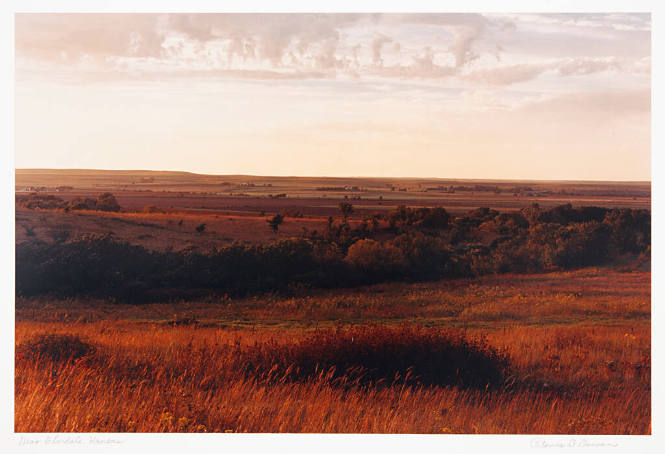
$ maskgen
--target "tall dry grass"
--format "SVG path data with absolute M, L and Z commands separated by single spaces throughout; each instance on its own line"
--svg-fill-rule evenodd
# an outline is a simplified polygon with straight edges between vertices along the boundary
M 301 432 L 476 433 L 650 434 L 650 272 L 621 273 L 608 269 L 594 268 L 570 272 L 529 275 L 508 275 L 426 283 L 377 285 L 350 290 L 314 291 L 287 298 L 276 295 L 186 303 L 171 303 L 134 306 L 79 300 L 21 299 L 17 301 L 15 392 L 15 430 L 19 432 L 86 431 Z M 334 354 L 326 365 L 338 364 L 349 336 L 314 338 L 315 327 L 351 326 L 370 321 L 387 326 L 408 322 L 447 329 L 447 333 L 492 350 L 509 361 L 500 386 L 486 389 L 441 383 L 431 386 L 384 371 L 383 386 L 367 386 L 340 370 L 335 374 L 323 366 L 304 378 L 285 373 L 289 363 L 308 358 L 326 359 L 315 347 Z M 278 367 L 248 373 L 247 362 L 257 350 L 271 353 Z M 48 336 L 76 336 L 61 345 Z
M 312 335 L 301 331 L 232 330 L 105 321 L 79 324 L 18 322 L 17 345 L 27 346 L 36 334 L 73 334 L 94 347 L 91 354 L 67 361 L 40 361 L 21 355 L 16 362 L 15 430 L 19 432 L 86 431 L 313 432 L 450 433 L 558 433 L 641 434 L 650 433 L 650 330 L 647 324 L 632 326 L 568 326 L 550 327 L 520 326 L 491 330 L 456 330 L 469 341 L 481 341 L 510 357 L 511 375 L 499 389 L 482 389 L 453 386 L 425 386 L 416 382 L 395 380 L 390 386 L 337 386 L 325 370 L 304 380 L 292 380 L 282 373 L 247 375 L 239 365 L 239 357 L 256 345 L 293 346 Z

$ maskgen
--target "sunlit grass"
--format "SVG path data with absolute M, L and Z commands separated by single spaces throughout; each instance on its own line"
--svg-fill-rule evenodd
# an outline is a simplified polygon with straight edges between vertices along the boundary
M 285 326 L 327 326 L 338 322 L 353 323 L 379 320 L 383 323 L 401 323 L 405 321 L 442 326 L 475 326 L 488 323 L 575 323 L 649 320 L 650 314 L 650 272 L 621 273 L 609 268 L 591 268 L 570 272 L 556 272 L 541 274 L 489 276 L 473 279 L 462 279 L 420 283 L 388 283 L 352 289 L 318 290 L 303 290 L 294 296 L 267 294 L 235 299 L 225 297 L 196 302 L 179 301 L 138 305 L 112 304 L 108 302 L 74 298 L 58 301 L 47 297 L 19 298 L 16 305 L 16 320 L 69 321 L 91 321 L 109 319 L 148 321 L 169 321 L 185 318 L 220 326 L 275 325 L 281 328 Z
M 524 433 L 648 433 L 650 429 L 650 405 L 649 328 L 645 325 L 631 330 L 624 327 L 519 327 L 492 331 L 478 330 L 465 332 L 471 338 L 485 336 L 488 343 L 511 357 L 515 376 L 498 391 L 418 385 L 344 389 L 335 385 L 325 373 L 304 382 L 245 376 L 237 369 L 237 344 L 252 345 L 274 340 L 285 345 L 305 335 L 301 333 L 226 330 L 206 328 L 122 325 L 111 321 L 79 325 L 19 323 L 17 332 L 19 345 L 35 333 L 64 331 L 75 333 L 98 347 L 99 361 L 59 362 L 50 369 L 29 361 L 18 361 L 16 373 L 16 431 L 192 431 L 309 432 Z
M 39 361 L 26 355 L 17 357 L 15 376 L 15 431 L 27 431 L 346 432 L 419 433 L 571 433 L 650 434 L 650 273 L 619 273 L 599 268 L 574 272 L 519 276 L 486 277 L 481 279 L 410 284 L 384 284 L 360 289 L 304 293 L 295 297 L 268 296 L 237 300 L 137 306 L 101 304 L 83 301 L 20 300 L 17 304 L 16 342 L 20 349 L 42 334 L 75 336 L 93 347 L 90 354 L 74 360 Z M 339 386 L 339 377 L 325 371 L 295 381 L 283 368 L 249 375 L 241 359 L 256 346 L 293 349 L 305 342 L 316 328 L 373 320 L 389 326 L 408 321 L 421 325 L 440 327 L 471 342 L 481 342 L 509 359 L 510 371 L 498 388 L 484 390 L 454 385 L 425 385 L 413 380 L 390 380 L 382 386 L 363 386 L 360 382 Z M 189 318 L 189 324 L 169 323 Z

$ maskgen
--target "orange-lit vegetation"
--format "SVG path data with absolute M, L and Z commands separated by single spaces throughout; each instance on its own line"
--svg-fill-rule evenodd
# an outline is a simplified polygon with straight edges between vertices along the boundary
M 94 304 L 81 300 L 53 301 L 20 299 L 17 306 L 16 431 L 176 431 L 476 433 L 594 433 L 623 434 L 650 433 L 650 297 L 648 272 L 618 272 L 607 269 L 590 269 L 543 275 L 508 276 L 414 284 L 383 284 L 352 290 L 341 290 L 296 296 L 140 306 Z M 404 367 L 409 361 L 386 366 L 381 386 L 369 385 L 358 379 L 358 371 L 342 372 L 329 366 L 349 364 L 343 343 L 353 331 L 339 337 L 316 337 L 316 328 L 335 329 L 335 325 L 353 326 L 374 319 L 401 332 L 396 338 L 366 329 L 355 341 L 373 351 L 390 349 L 397 358 L 409 346 L 440 336 L 462 339 L 481 350 L 507 358 L 507 368 L 500 383 L 486 389 L 445 382 L 420 382 L 418 368 L 437 358 L 437 352 L 426 348 L 408 371 Z M 324 366 L 303 376 L 285 368 L 285 358 L 319 362 Z M 50 341 L 55 350 L 73 348 L 74 359 L 36 357 Z M 58 338 L 38 338 L 41 334 L 77 336 L 70 346 Z M 421 330 L 399 331 L 404 320 L 426 327 Z M 261 371 L 249 375 L 247 364 L 259 364 Z M 517 316 L 501 318 L 496 315 L 511 308 Z M 384 308 L 392 319 L 378 319 Z

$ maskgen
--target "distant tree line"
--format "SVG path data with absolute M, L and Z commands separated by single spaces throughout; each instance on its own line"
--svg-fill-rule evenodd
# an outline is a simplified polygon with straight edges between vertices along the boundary
M 88 236 L 65 242 L 48 243 L 29 241 L 16 246 L 16 292 L 21 295 L 53 294 L 63 296 L 89 295 L 136 302 L 187 298 L 213 294 L 237 295 L 269 291 L 287 291 L 301 287 L 346 287 L 385 281 L 404 280 L 413 281 L 509 272 L 534 272 L 553 269 L 567 269 L 608 264 L 624 256 L 649 258 L 651 246 L 651 216 L 648 210 L 561 206 L 545 211 L 536 204 L 518 211 L 502 213 L 488 208 L 479 208 L 455 219 L 444 208 L 415 208 L 401 207 L 383 216 L 374 215 L 354 228 L 345 220 L 353 207 L 341 206 L 342 220 L 330 219 L 322 231 L 307 232 L 299 238 L 291 238 L 263 244 L 241 242 L 205 252 L 193 249 L 176 252 L 156 252 L 105 236 Z
M 28 209 L 61 209 L 66 211 L 71 210 L 94 210 L 115 212 L 120 211 L 121 207 L 112 193 L 107 192 L 99 194 L 97 198 L 76 198 L 68 202 L 58 197 L 52 195 L 36 193 L 32 193 L 16 197 L 16 205 Z

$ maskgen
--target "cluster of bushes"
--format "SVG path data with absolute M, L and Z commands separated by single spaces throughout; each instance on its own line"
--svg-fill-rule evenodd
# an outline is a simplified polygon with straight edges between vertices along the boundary
M 545 210 L 534 204 L 519 211 L 501 212 L 487 208 L 478 208 L 454 219 L 444 208 L 424 208 L 412 209 L 402 205 L 388 214 L 371 218 L 373 226 L 369 228 L 366 220 L 353 230 L 346 222 L 335 222 L 331 217 L 326 229 L 320 234 L 313 232 L 308 236 L 311 240 L 334 245 L 356 270 L 374 279 L 381 275 L 385 279 L 399 276 L 424 279 L 447 276 L 464 276 L 495 272 L 515 272 L 538 271 L 554 267 L 569 268 L 598 265 L 609 262 L 625 254 L 650 254 L 651 230 L 651 218 L 649 210 L 611 209 L 600 207 L 574 207 L 568 204 Z M 375 240 L 380 220 L 387 224 L 393 238 L 381 241 Z
M 444 229 L 448 227 L 450 220 L 450 216 L 444 208 L 422 208 L 414 209 L 404 206 L 399 206 L 396 210 L 390 213 L 387 218 L 392 230 L 399 226 L 413 226 L 428 229 Z
M 68 202 L 58 197 L 51 195 L 37 193 L 33 193 L 23 196 L 17 196 L 16 201 L 16 205 L 29 209 L 60 209 L 67 210 L 93 210 L 117 212 L 120 211 L 121 207 L 113 194 L 107 192 L 99 195 L 96 199 L 90 198 L 76 198 Z
M 16 246 L 16 289 L 19 294 L 31 295 L 52 292 L 62 296 L 82 294 L 109 297 L 129 297 L 143 293 L 152 283 L 150 276 L 160 271 L 161 255 L 128 243 L 116 241 L 109 237 L 84 236 L 71 242 L 49 244 L 41 243 L 22 243 Z
M 61 198 L 51 195 L 36 193 L 31 193 L 24 196 L 16 196 L 16 205 L 28 209 L 59 209 L 63 208 L 68 204 Z
M 238 243 L 216 250 L 205 252 L 189 249 L 178 252 L 156 252 L 105 236 L 86 236 L 70 242 L 53 244 L 30 242 L 19 243 L 16 248 L 16 289 L 18 294 L 29 295 L 52 293 L 62 296 L 82 294 L 137 302 L 194 296 L 210 293 L 242 294 L 247 292 L 281 290 L 300 284 L 319 286 L 333 286 L 333 278 L 343 276 L 335 267 L 343 263 L 328 264 L 324 254 L 318 255 L 310 241 L 302 239 L 289 239 L 267 244 Z
M 454 258 L 454 250 L 441 238 L 425 235 L 419 232 L 402 234 L 388 241 L 380 242 L 373 239 L 362 239 L 357 241 L 350 246 L 344 260 L 364 281 L 371 282 L 405 277 L 413 279 L 433 279 L 445 275 L 451 276 L 460 274 L 456 268 L 458 263 Z
M 29 295 L 51 292 L 65 296 L 83 294 L 137 301 L 188 297 L 211 293 L 226 294 L 287 290 L 297 287 L 327 287 L 350 286 L 390 280 L 423 280 L 507 272 L 531 272 L 554 268 L 566 269 L 604 264 L 627 254 L 649 256 L 651 240 L 651 218 L 648 210 L 612 209 L 593 207 L 574 208 L 568 205 L 545 211 L 534 205 L 519 212 L 503 213 L 487 209 L 478 209 L 454 220 L 441 208 L 412 210 L 400 208 L 386 218 L 398 220 L 388 230 L 394 234 L 379 242 L 376 227 L 370 230 L 366 225 L 352 229 L 346 221 L 336 222 L 331 218 L 324 233 L 313 232 L 305 238 L 291 238 L 265 244 L 239 243 L 206 252 L 190 249 L 178 252 L 157 252 L 106 237 L 84 237 L 73 241 L 55 243 L 23 242 L 16 247 L 16 288 L 18 294 Z
M 567 269 L 599 265 L 610 262 L 626 254 L 649 256 L 650 252 L 651 236 L 651 216 L 649 210 L 617 209 L 610 209 L 598 207 L 587 207 L 573 208 L 570 204 L 557 207 L 550 210 L 542 210 L 535 204 L 519 213 L 513 213 L 510 219 L 501 214 L 481 226 L 504 236 L 498 239 L 486 253 L 485 267 L 490 269 L 479 269 L 478 272 L 488 271 L 497 272 L 511 271 L 515 272 L 536 271 L 553 267 Z

